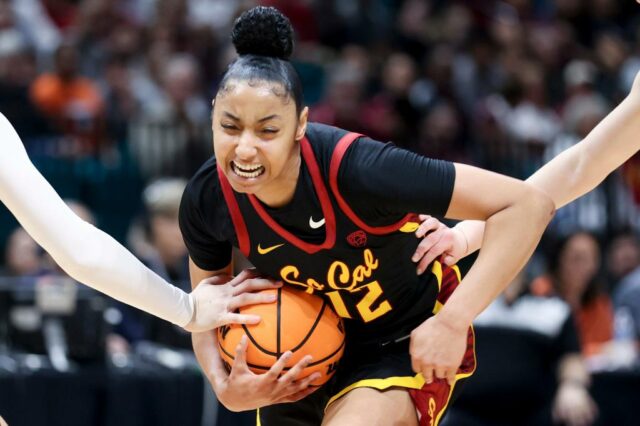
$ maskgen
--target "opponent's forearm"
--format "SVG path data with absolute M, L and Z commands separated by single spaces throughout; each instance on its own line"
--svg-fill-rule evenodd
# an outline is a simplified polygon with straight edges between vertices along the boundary
M 9 122 L 0 113 L 0 199 L 26 230 L 53 258 L 71 277 L 114 298 L 181 326 L 185 325 L 190 321 L 193 310 L 193 302 L 187 293 L 168 283 L 148 269 L 128 251 L 108 235 L 82 220 L 72 212 L 49 184 L 35 168 L 29 159 L 18 136 Z
M 473 320 L 509 283 L 526 262 L 535 248 L 554 211 L 553 205 L 548 198 L 538 191 L 527 192 L 518 202 L 490 217 L 486 222 L 486 228 L 481 251 L 476 261 L 460 285 L 452 295 L 439 313 L 445 319 L 462 327 L 467 327 Z M 522 223 L 526 217 L 526 226 Z
M 527 182 L 542 190 L 552 198 L 558 209 L 590 191 L 600 183 L 611 173 L 640 149 L 640 93 L 636 93 L 640 88 L 635 88 L 630 94 L 588 134 L 586 138 L 577 144 L 562 152 L 530 177 Z
M 626 98 L 594 128 L 584 140 L 562 152 L 528 178 L 526 182 L 541 190 L 550 196 L 557 208 L 564 206 L 595 188 L 600 183 L 612 172 L 640 149 L 640 73 L 636 78 L 632 90 Z M 480 248 L 484 231 L 484 223 L 479 221 L 462 221 L 455 228 L 463 232 L 469 245 L 466 255 L 474 252 Z

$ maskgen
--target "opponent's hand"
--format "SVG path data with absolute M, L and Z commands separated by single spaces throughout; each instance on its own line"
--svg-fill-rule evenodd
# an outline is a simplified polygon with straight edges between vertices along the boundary
M 303 378 L 299 377 L 304 368 L 312 361 L 312 356 L 306 356 L 285 373 L 282 374 L 287 362 L 293 354 L 289 351 L 285 352 L 265 374 L 256 374 L 249 370 L 246 360 L 246 352 L 248 339 L 245 334 L 236 348 L 234 361 L 230 374 L 219 364 L 210 378 L 219 400 L 224 406 L 233 411 L 242 411 L 254 409 L 274 404 L 292 402 L 302 399 L 315 391 L 317 387 L 310 387 L 311 382 L 320 378 L 320 373 L 315 373 Z
M 198 332 L 205 331 L 228 324 L 254 324 L 260 322 L 260 317 L 253 315 L 244 315 L 235 312 L 238 308 L 249 305 L 264 303 L 271 303 L 276 301 L 276 296 L 272 294 L 254 293 L 261 290 L 278 288 L 282 286 L 282 282 L 259 277 L 254 270 L 245 270 L 233 278 L 220 275 L 202 280 L 191 294 L 195 304 L 194 317 L 184 328 L 191 332 Z
M 595 403 L 584 386 L 572 383 L 561 383 L 555 396 L 553 403 L 552 414 L 554 422 L 561 423 L 570 426 L 587 426 L 594 423 L 598 411 Z
M 467 242 L 465 236 L 457 229 L 448 227 L 433 217 L 428 215 L 418 215 L 422 222 L 415 233 L 417 237 L 422 239 L 412 257 L 412 261 L 418 263 L 417 268 L 417 274 L 419 275 L 423 273 L 431 262 L 440 256 L 444 256 L 442 260 L 446 265 L 453 265 L 465 255 L 467 250 Z
M 451 386 L 455 381 L 455 376 L 461 364 L 466 349 L 468 328 L 450 324 L 436 314 L 411 332 L 410 351 L 413 370 L 417 373 L 422 373 L 426 383 L 429 384 L 433 382 L 434 378 L 447 380 Z

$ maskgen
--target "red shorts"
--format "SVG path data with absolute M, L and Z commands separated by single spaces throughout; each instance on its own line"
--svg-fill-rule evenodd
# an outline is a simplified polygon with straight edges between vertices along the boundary
M 446 380 L 437 378 L 430 384 L 425 384 L 419 389 L 408 389 L 409 393 L 416 407 L 420 426 L 434 426 L 438 424 L 453 395 L 456 385 L 450 386 Z M 442 306 L 447 300 L 459 283 L 461 278 L 457 267 L 446 267 L 442 272 L 442 280 L 439 294 L 437 298 L 439 304 L 436 309 Z M 467 349 L 464 355 L 462 363 L 456 375 L 456 381 L 469 377 L 475 370 L 476 365 L 474 333 L 471 326 L 468 331 L 467 344 Z

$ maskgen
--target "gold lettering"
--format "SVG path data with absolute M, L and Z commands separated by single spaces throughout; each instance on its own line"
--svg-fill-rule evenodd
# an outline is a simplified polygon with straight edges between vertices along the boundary
M 290 265 L 281 268 L 280 274 L 283 280 L 288 283 L 291 284 L 305 287 L 307 293 L 312 294 L 316 289 L 321 291 L 324 287 L 324 285 L 317 283 L 317 281 L 310 279 L 306 282 L 295 281 L 299 278 L 300 273 L 297 267 Z
M 335 280 L 336 276 L 340 284 L 345 285 L 349 283 L 350 275 L 350 271 L 347 265 L 340 261 L 334 261 L 331 265 L 327 273 L 327 280 L 329 287 L 330 287 L 336 290 L 352 290 L 353 284 L 349 287 L 338 285 Z

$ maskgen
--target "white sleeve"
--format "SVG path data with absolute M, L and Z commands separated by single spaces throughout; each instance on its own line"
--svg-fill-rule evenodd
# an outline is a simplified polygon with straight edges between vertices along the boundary
M 143 310 L 180 326 L 185 326 L 191 319 L 193 311 L 193 301 L 191 296 L 180 289 L 168 283 L 145 266 L 113 238 L 81 219 L 72 212 L 30 161 L 19 137 L 5 116 L 0 112 L 0 199 L 17 219 L 28 233 L 39 243 L 68 274 L 76 280 L 125 303 Z

